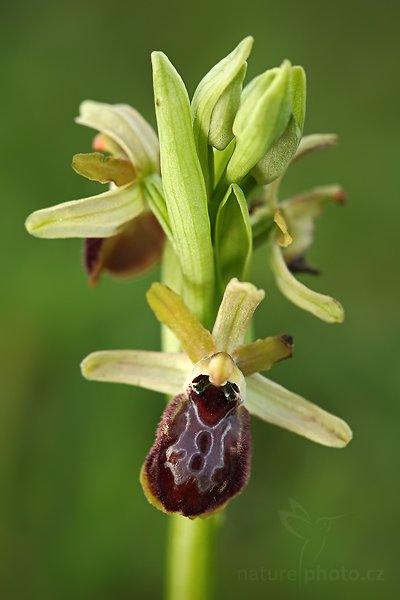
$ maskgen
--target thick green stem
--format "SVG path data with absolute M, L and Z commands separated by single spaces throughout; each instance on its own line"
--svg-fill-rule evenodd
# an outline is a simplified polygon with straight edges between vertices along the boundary
M 169 525 L 169 537 L 167 549 L 167 568 L 166 599 L 171 600 L 210 600 L 213 575 L 213 551 L 216 530 L 220 516 L 210 517 L 206 519 L 198 518 L 192 520 L 178 515 L 171 515 Z M 168 244 L 164 253 L 162 269 L 162 281 L 176 292 L 181 293 L 184 283 L 177 258 L 169 244 Z M 176 351 L 180 348 L 174 335 L 163 330 L 162 341 L 163 351 Z M 212 301 L 207 296 L 206 289 L 203 294 L 205 303 Z
M 167 550 L 167 600 L 208 600 L 212 594 L 214 571 L 214 544 L 219 523 L 218 516 L 210 517 L 206 519 L 199 518 L 191 520 L 179 515 L 170 516 L 169 540 Z

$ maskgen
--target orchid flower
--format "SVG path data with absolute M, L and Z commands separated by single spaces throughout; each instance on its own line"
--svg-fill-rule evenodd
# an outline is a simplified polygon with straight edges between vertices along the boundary
M 100 131 L 93 141 L 95 153 L 74 155 L 72 168 L 79 174 L 91 180 L 110 185 L 109 191 L 84 199 L 64 203 L 32 213 L 26 220 L 26 227 L 31 234 L 43 238 L 85 238 L 84 255 L 85 265 L 93 286 L 104 269 L 116 276 L 136 275 L 145 271 L 159 261 L 163 249 L 164 235 L 161 227 L 149 208 L 146 183 L 153 178 L 159 178 L 159 146 L 157 137 L 153 129 L 137 111 L 128 105 L 119 104 L 113 105 L 85 100 L 81 105 L 77 122 Z
M 342 448 L 352 439 L 351 430 L 344 421 L 260 374 L 269 369 L 277 362 L 292 355 L 293 339 L 286 335 L 271 336 L 251 343 L 244 343 L 245 335 L 255 310 L 265 293 L 249 283 L 242 283 L 234 278 L 227 285 L 212 332 L 208 331 L 187 307 L 179 296 L 165 285 L 154 283 L 147 294 L 149 304 L 159 321 L 168 327 L 180 342 L 183 352 L 155 352 L 136 350 L 101 351 L 90 354 L 82 363 L 82 373 L 89 380 L 124 383 L 176 396 L 166 408 L 157 431 L 156 440 L 142 468 L 141 481 L 147 498 L 154 506 L 168 513 L 176 512 L 189 517 L 205 516 L 222 509 L 231 498 L 241 492 L 249 478 L 251 444 L 249 414 L 327 446 Z

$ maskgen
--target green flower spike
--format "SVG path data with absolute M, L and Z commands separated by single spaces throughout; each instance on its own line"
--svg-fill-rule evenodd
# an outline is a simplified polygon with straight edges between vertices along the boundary
M 238 429 L 236 434 L 247 449 L 251 441 L 247 434 L 247 413 L 324 445 L 339 448 L 346 446 L 352 437 L 351 430 L 345 422 L 260 374 L 269 369 L 277 362 L 292 355 L 293 341 L 288 335 L 273 336 L 245 345 L 244 339 L 255 309 L 264 297 L 264 292 L 247 283 L 232 279 L 227 286 L 218 313 L 212 333 L 205 329 L 176 293 L 160 283 L 153 284 L 147 295 L 150 306 L 158 319 L 171 330 L 180 342 L 183 352 L 177 353 L 124 350 L 93 352 L 82 363 L 82 373 L 87 379 L 135 385 L 167 394 L 178 394 L 167 408 L 157 434 L 156 442 L 146 461 L 141 477 L 146 496 L 156 507 L 167 512 L 178 512 L 191 517 L 208 514 L 220 508 L 244 487 L 248 474 L 243 474 L 230 494 L 225 493 L 228 482 L 217 488 L 207 477 L 213 458 L 207 459 L 211 433 L 202 433 L 204 440 L 203 460 L 199 455 L 193 462 L 192 476 L 181 462 L 189 450 L 178 450 L 176 431 L 181 430 L 179 438 L 184 445 L 186 429 L 182 430 L 183 424 L 198 420 L 200 429 L 207 430 L 207 419 L 215 420 L 216 401 L 220 390 L 226 395 L 226 402 L 235 402 L 239 413 L 228 423 L 223 416 L 218 422 L 218 427 L 226 425 L 225 431 L 244 423 L 245 430 Z M 187 409 L 190 398 L 199 398 L 200 404 L 192 419 L 177 420 L 177 415 Z M 185 496 L 183 481 L 190 485 L 191 477 L 197 477 L 199 487 L 195 499 Z M 219 461 L 218 468 L 235 470 L 235 463 L 223 466 Z M 248 471 L 248 454 L 239 458 Z M 157 470 L 163 455 L 166 462 L 161 471 Z M 187 436 L 187 444 L 192 448 L 194 436 Z M 207 401 L 214 407 L 213 412 L 207 413 Z M 165 445 L 172 437 L 175 443 L 166 449 Z M 170 484 L 173 472 L 175 484 Z M 223 443 L 215 438 L 214 443 Z M 167 470 L 169 479 L 164 477 Z
M 159 148 L 157 136 L 152 128 L 135 109 L 126 105 L 110 105 L 86 100 L 81 106 L 77 122 L 100 131 L 94 142 L 94 149 L 103 151 L 89 154 L 76 154 L 71 165 L 77 173 L 92 180 L 110 184 L 110 190 L 95 196 L 58 205 L 32 213 L 26 220 L 26 229 L 33 235 L 43 238 L 85 238 L 85 263 L 92 284 L 95 284 L 102 270 L 106 270 L 117 276 L 123 276 L 142 273 L 160 259 L 164 237 L 161 228 L 149 208 L 149 200 L 144 183 L 148 178 L 153 177 L 159 171 Z M 101 152 L 110 153 L 109 157 Z

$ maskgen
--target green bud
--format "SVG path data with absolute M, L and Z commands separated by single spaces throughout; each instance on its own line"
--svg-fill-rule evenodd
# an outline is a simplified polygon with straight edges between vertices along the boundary
M 236 138 L 236 146 L 227 168 L 227 179 L 231 182 L 240 182 L 262 158 L 276 141 L 284 132 L 288 124 L 292 109 L 291 80 L 291 69 L 289 61 L 285 61 L 280 68 L 269 70 L 256 78 L 245 88 L 242 97 L 242 102 L 236 116 L 233 127 L 233 131 Z
M 306 96 L 306 82 L 305 73 L 302 67 L 296 66 L 291 68 L 292 115 L 286 129 L 279 139 L 276 141 L 266 154 L 257 164 L 252 173 L 259 184 L 268 184 L 284 174 L 292 159 L 295 154 L 300 142 L 304 125 Z
M 192 112 L 194 137 L 204 177 L 208 183 L 208 159 L 209 145 L 214 146 L 220 150 L 224 149 L 233 138 L 232 128 L 234 119 L 239 106 L 243 80 L 246 72 L 246 60 L 250 53 L 253 42 L 253 37 L 247 37 L 227 56 L 214 66 L 206 75 L 199 84 L 193 96 L 191 107 Z

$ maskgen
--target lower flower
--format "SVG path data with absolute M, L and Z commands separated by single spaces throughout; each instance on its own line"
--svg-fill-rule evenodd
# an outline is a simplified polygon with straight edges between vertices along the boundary
M 153 284 L 147 296 L 150 305 L 158 319 L 172 330 L 180 342 L 184 353 L 153 352 L 132 350 L 94 352 L 82 362 L 82 372 L 87 379 L 132 384 L 176 396 L 165 410 L 157 430 L 155 441 L 145 461 L 140 477 L 147 499 L 157 508 L 168 513 L 178 513 L 191 518 L 209 515 L 223 508 L 227 502 L 242 491 L 249 479 L 251 446 L 249 414 L 331 447 L 344 447 L 352 439 L 352 432 L 344 421 L 258 373 L 269 369 L 277 362 L 292 355 L 293 339 L 288 335 L 273 336 L 247 344 L 243 341 L 255 309 L 264 297 L 264 292 L 233 278 L 227 286 L 212 333 L 206 330 L 175 293 L 162 284 Z

